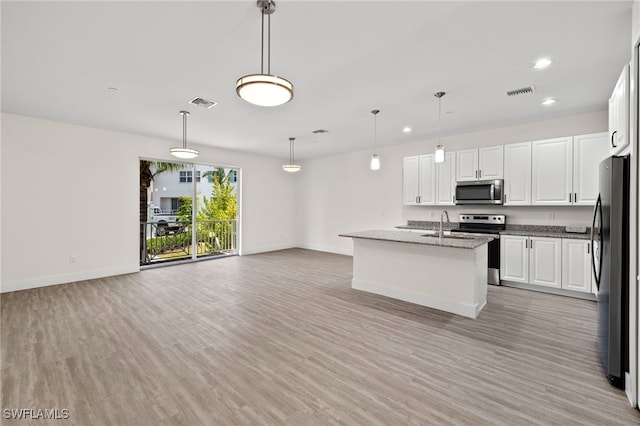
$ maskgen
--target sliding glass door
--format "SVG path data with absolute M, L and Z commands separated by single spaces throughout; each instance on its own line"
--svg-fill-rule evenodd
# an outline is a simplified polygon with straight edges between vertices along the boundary
M 140 264 L 144 266 L 176 261 L 195 260 L 207 257 L 217 257 L 238 254 L 237 232 L 238 204 L 238 170 L 234 168 L 187 163 L 140 160 Z

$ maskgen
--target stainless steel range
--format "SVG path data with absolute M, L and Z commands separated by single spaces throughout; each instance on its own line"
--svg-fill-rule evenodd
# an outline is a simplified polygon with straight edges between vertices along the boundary
M 459 215 L 459 227 L 451 230 L 450 232 L 476 234 L 491 234 L 496 238 L 488 244 L 488 284 L 500 285 L 499 273 L 500 265 L 500 246 L 499 233 L 506 229 L 506 215 L 482 214 L 473 214 L 463 213 Z

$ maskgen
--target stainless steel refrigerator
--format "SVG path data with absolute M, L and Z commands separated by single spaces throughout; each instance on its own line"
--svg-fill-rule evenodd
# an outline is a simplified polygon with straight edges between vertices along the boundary
M 591 235 L 592 261 L 597 291 L 598 317 L 598 348 L 605 375 L 614 386 L 624 387 L 624 375 L 628 368 L 628 320 L 629 222 L 629 157 L 612 157 L 606 158 L 599 166 L 599 194 L 594 211 Z

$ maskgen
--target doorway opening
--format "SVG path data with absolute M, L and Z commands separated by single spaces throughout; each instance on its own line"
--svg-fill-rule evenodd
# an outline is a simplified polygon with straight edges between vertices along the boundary
M 140 266 L 148 266 L 180 261 L 191 261 L 235 255 L 239 254 L 238 235 L 238 221 L 239 169 L 234 167 L 175 162 L 166 162 L 140 159 Z

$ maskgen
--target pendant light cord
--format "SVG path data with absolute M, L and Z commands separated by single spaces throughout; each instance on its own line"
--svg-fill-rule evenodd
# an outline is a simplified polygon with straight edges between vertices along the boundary
M 289 138 L 290 142 L 290 159 L 289 164 L 294 164 L 293 157 L 294 159 L 294 154 L 293 145 L 295 138 Z
M 271 10 L 271 4 L 272 0 L 268 0 L 262 10 L 261 35 L 261 74 L 264 74 L 264 53 L 265 47 L 264 34 L 265 30 L 264 29 L 264 17 L 266 13 L 268 15 L 267 22 L 267 74 L 271 75 L 270 70 L 270 42 L 271 24 L 270 20 L 272 11 Z
M 439 97 L 439 108 L 438 121 L 439 127 L 438 125 L 439 141 L 440 142 L 441 124 L 441 101 L 442 97 Z
M 270 43 L 271 37 L 270 39 L 271 31 L 271 21 L 270 23 L 271 15 L 271 0 L 268 0 L 267 8 L 268 14 L 268 42 L 267 57 L 268 63 L 267 74 L 271 75 L 270 68 Z
M 376 154 L 377 146 L 377 115 L 380 111 L 376 109 L 375 109 L 370 112 L 374 115 L 374 154 Z
M 377 151 L 377 114 L 374 113 L 374 154 L 376 153 L 375 151 Z
M 264 74 L 264 18 L 265 10 L 264 7 L 262 11 L 261 30 L 261 74 Z M 269 5 L 266 6 L 269 7 Z
M 442 97 L 447 93 L 445 92 L 438 92 L 433 95 L 435 96 L 439 99 L 438 110 L 438 146 L 442 145 L 441 144 L 441 103 Z
M 187 111 L 181 111 L 180 113 L 183 117 L 183 148 L 186 149 L 187 147 L 187 117 L 190 113 Z

